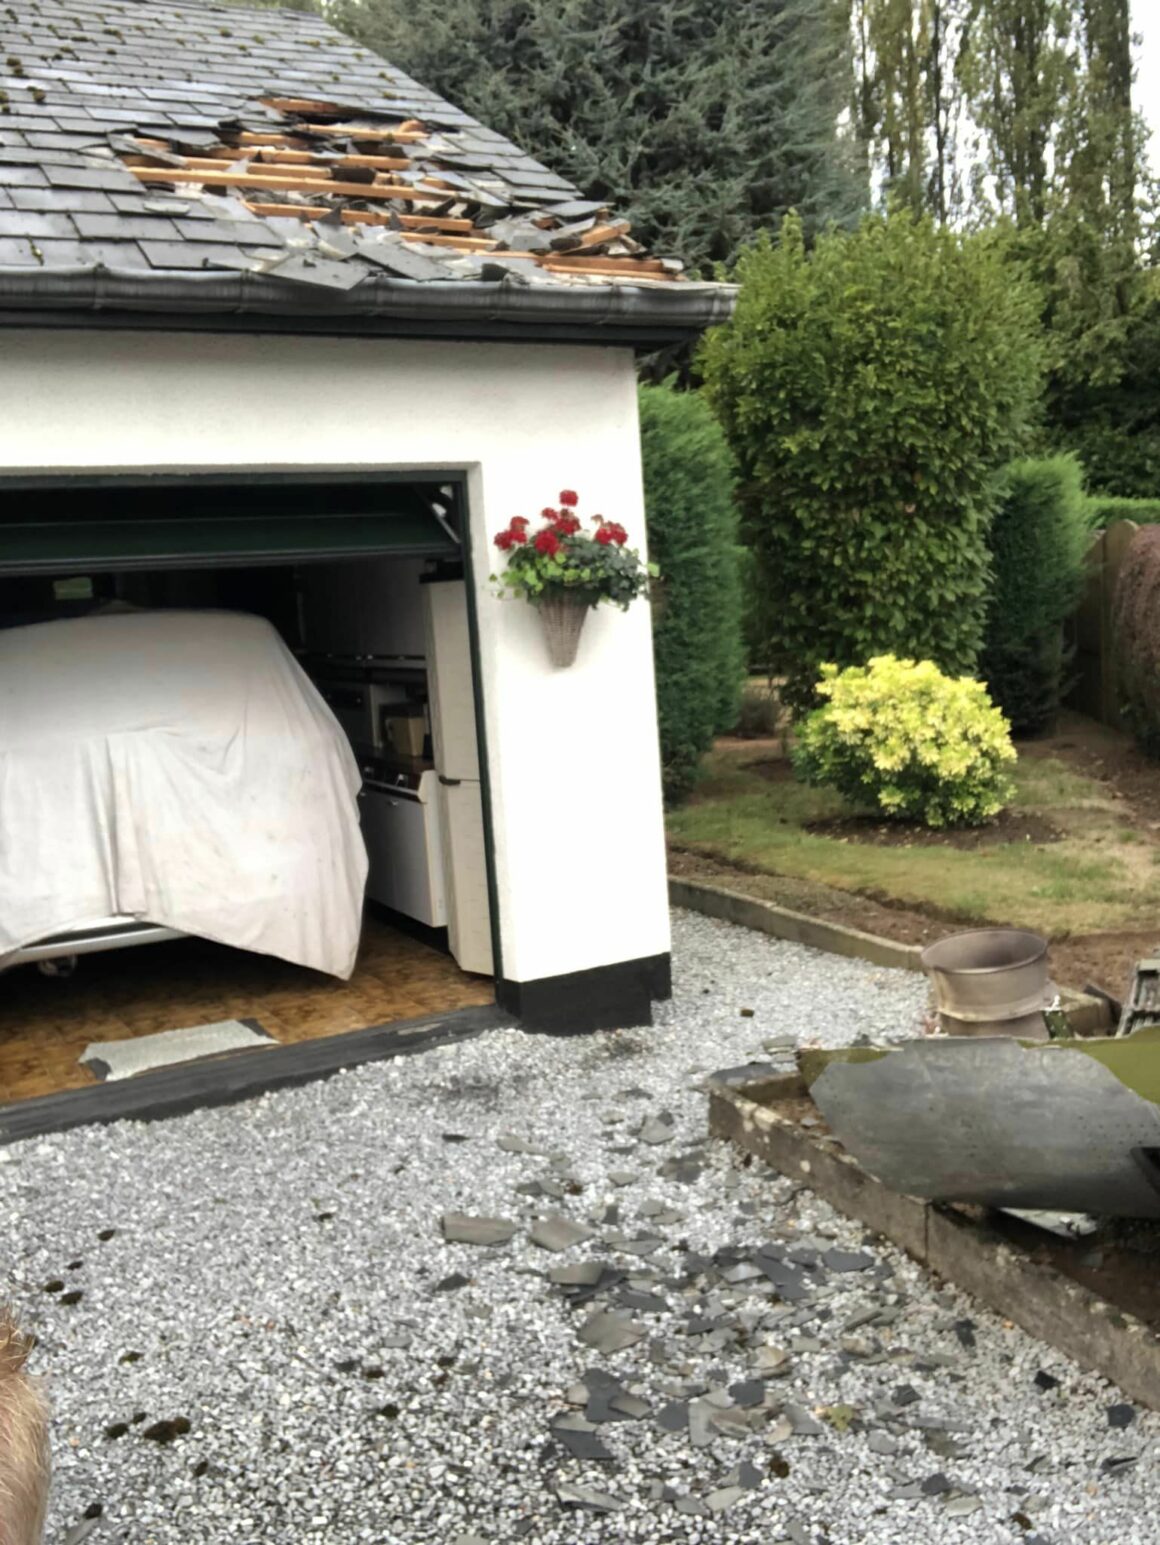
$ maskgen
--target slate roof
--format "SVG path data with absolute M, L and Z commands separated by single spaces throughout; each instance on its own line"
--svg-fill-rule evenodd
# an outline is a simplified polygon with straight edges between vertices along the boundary
M 727 287 L 688 282 L 676 260 L 643 254 L 623 221 L 507 141 L 312 15 L 159 0 L 10 0 L 0 13 L 0 312 L 86 307 L 202 313 L 324 314 L 424 326 L 438 317 L 469 333 L 542 323 L 680 336 L 728 313 Z

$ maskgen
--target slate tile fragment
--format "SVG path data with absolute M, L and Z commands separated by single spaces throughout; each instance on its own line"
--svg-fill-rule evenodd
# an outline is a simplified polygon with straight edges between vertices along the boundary
M 1060 1381 L 1056 1378 L 1043 1370 L 1039 1370 L 1036 1374 L 1033 1381 L 1036 1387 L 1043 1391 L 1047 1391 L 1059 1387 Z
M 686 1431 L 689 1424 L 689 1407 L 687 1402 L 679 1401 L 671 1401 L 658 1412 L 656 1419 L 658 1425 L 665 1431 L 673 1433 Z
M 482 1246 L 496 1245 L 509 1242 L 517 1231 L 517 1225 L 509 1220 L 474 1216 L 454 1212 L 443 1215 L 441 1222 L 444 1237 L 447 1241 Z
M 726 1511 L 734 1506 L 745 1497 L 745 1489 L 739 1486 L 730 1486 L 715 1490 L 706 1496 L 705 1503 L 711 1513 L 717 1513 Z
M 864 1251 L 854 1252 L 834 1248 L 825 1251 L 820 1259 L 832 1271 L 842 1273 L 867 1270 L 876 1264 L 875 1257 Z
M 783 1408 L 783 1415 L 790 1423 L 795 1436 L 816 1436 L 822 1433 L 824 1427 L 803 1407 L 794 1403 L 787 1403 Z
M 645 1336 L 645 1331 L 629 1319 L 610 1311 L 597 1311 L 589 1317 L 578 1333 L 581 1340 L 599 1352 L 609 1353 L 621 1350 L 634 1344 Z
M 577 1430 L 556 1423 L 551 1429 L 553 1437 L 575 1457 L 585 1461 L 612 1461 L 613 1455 L 595 1433 Z
M 1135 1420 L 1136 1412 L 1132 1405 L 1125 1403 L 1116 1403 L 1107 1408 L 1108 1426 L 1115 1429 L 1127 1428 Z
M 535 1221 L 529 1235 L 532 1243 L 550 1252 L 559 1252 L 593 1237 L 593 1230 L 559 1214 L 553 1214 Z
M 729 1392 L 737 1405 L 742 1408 L 750 1408 L 762 1405 L 765 1395 L 765 1387 L 761 1380 L 750 1380 L 736 1383 L 729 1387 Z
M 556 1488 L 556 1494 L 562 1505 L 570 1507 L 583 1508 L 602 1513 L 616 1512 L 623 1506 L 623 1502 L 607 1493 L 589 1487 L 578 1485 L 562 1484 Z

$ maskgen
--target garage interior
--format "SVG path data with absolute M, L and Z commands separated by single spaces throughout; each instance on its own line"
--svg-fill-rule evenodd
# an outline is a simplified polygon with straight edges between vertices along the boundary
M 163 930 L 128 948 L 126 925 L 38 943 L 0 961 L 0 1102 L 11 1102 L 93 1085 L 99 1076 L 79 1059 L 90 1046 L 223 1021 L 251 1023 L 275 1043 L 292 1044 L 494 1002 L 492 938 L 476 713 L 478 697 L 462 568 L 463 492 L 454 477 L 425 481 L 389 476 L 319 474 L 314 477 L 173 477 L 9 481 L 0 521 L 0 629 L 114 610 L 224 610 L 256 614 L 274 625 L 347 733 L 363 778 L 358 807 L 370 865 L 360 950 L 354 975 L 346 982 L 286 961 Z

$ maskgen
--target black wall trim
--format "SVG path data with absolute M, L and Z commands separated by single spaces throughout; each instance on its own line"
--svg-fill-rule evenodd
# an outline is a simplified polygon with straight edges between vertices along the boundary
M 671 996 L 671 956 L 664 954 L 528 982 L 497 980 L 497 1002 L 519 1018 L 525 1030 L 565 1035 L 652 1025 L 652 1000 Z
M 0 1107 L 0 1146 L 85 1125 L 107 1123 L 122 1119 L 152 1120 L 182 1115 L 198 1108 L 230 1104 L 328 1076 L 344 1068 L 460 1042 L 508 1025 L 511 1019 L 493 1007 L 474 1007 L 426 1018 L 383 1025 L 296 1044 L 240 1052 L 178 1064 L 114 1082 L 28 1099 Z

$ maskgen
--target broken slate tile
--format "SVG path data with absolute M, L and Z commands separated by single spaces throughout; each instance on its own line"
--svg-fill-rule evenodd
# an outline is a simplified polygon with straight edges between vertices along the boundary
M 709 1511 L 705 1502 L 700 1498 L 690 1495 L 677 1498 L 673 1505 L 676 1511 L 688 1516 L 708 1516 Z
M 610 1171 L 608 1177 L 613 1184 L 619 1187 L 627 1186 L 633 1183 L 637 1178 L 634 1172 L 619 1169 Z
M 920 1484 L 921 1493 L 926 1496 L 932 1496 L 944 1494 L 952 1490 L 952 1484 L 948 1477 L 942 1472 L 938 1472 L 923 1480 Z
M 757 1489 L 760 1485 L 762 1480 L 761 1471 L 750 1461 L 744 1460 L 738 1468 L 736 1484 L 747 1490 Z
M 664 1431 L 675 1433 L 687 1430 L 689 1423 L 689 1408 L 688 1403 L 680 1401 L 671 1401 L 661 1409 L 656 1418 L 657 1423 Z
M 670 1121 L 666 1121 L 661 1117 L 652 1117 L 643 1123 L 637 1134 L 641 1142 L 653 1146 L 659 1145 L 671 1141 L 675 1135 Z
M 563 1506 L 584 1508 L 604 1513 L 618 1511 L 624 1503 L 611 1495 L 592 1488 L 578 1485 L 561 1484 L 555 1493 Z
M 1060 1381 L 1056 1378 L 1043 1370 L 1039 1370 L 1036 1374 L 1033 1381 L 1037 1388 L 1043 1391 L 1047 1391 L 1059 1387 Z
M 609 1403 L 612 1409 L 632 1420 L 639 1420 L 650 1414 L 651 1409 L 645 1400 L 628 1392 L 622 1392 L 612 1396 Z
M 786 1349 L 774 1346 L 764 1346 L 757 1351 L 755 1362 L 756 1371 L 765 1379 L 788 1372 L 790 1354 Z
M 629 1319 L 610 1311 L 597 1311 L 591 1315 L 579 1331 L 580 1339 L 601 1353 L 611 1353 L 635 1344 L 645 1336 L 645 1331 Z
M 438 1281 L 433 1288 L 433 1292 L 440 1293 L 456 1291 L 468 1285 L 472 1279 L 460 1273 L 452 1273 Z
M 738 1408 L 716 1409 L 711 1416 L 711 1425 L 714 1431 L 732 1439 L 742 1439 L 747 1437 L 753 1432 L 753 1424 L 749 1413 Z
M 711 1422 L 717 1408 L 702 1400 L 693 1400 L 688 1407 L 688 1429 L 690 1442 L 694 1448 L 705 1448 L 711 1442 L 713 1433 Z
M 554 1252 L 561 1251 L 593 1237 L 593 1230 L 560 1215 L 555 1214 L 535 1221 L 529 1235 L 531 1242 L 546 1250 Z
M 708 1509 L 713 1513 L 725 1512 L 745 1497 L 745 1490 L 738 1486 L 730 1486 L 718 1489 L 708 1494 L 705 1500 Z
M 551 1429 L 552 1435 L 576 1458 L 587 1461 L 611 1461 L 613 1457 L 611 1453 L 595 1433 L 579 1430 L 560 1424 L 554 1424 Z
M 509 1242 L 517 1231 L 517 1225 L 509 1220 L 473 1216 L 461 1213 L 448 1213 L 443 1215 L 441 1222 L 444 1238 L 448 1241 L 483 1246 L 495 1245 Z
M 1131 1425 L 1137 1413 L 1132 1405 L 1125 1403 L 1112 1404 L 1107 1408 L 1108 1426 L 1114 1429 L 1123 1429 Z
M 898 1450 L 898 1444 L 896 1440 L 887 1434 L 879 1430 L 870 1431 L 867 1441 L 868 1446 L 873 1453 L 886 1457 L 894 1456 Z
M 1104 1459 L 1100 1467 L 1103 1473 L 1113 1475 L 1120 1473 L 1138 1463 L 1138 1455 L 1127 1455 L 1125 1456 L 1110 1456 Z
M 594 1286 L 599 1283 L 605 1269 L 604 1263 L 597 1261 L 586 1261 L 551 1267 L 548 1272 L 548 1279 L 556 1285 L 575 1286 Z
M 632 1239 L 620 1239 L 616 1241 L 615 1248 L 620 1252 L 636 1255 L 642 1258 L 652 1254 L 666 1242 L 661 1236 L 647 1235 Z
M 801 1436 L 816 1436 L 822 1433 L 823 1427 L 805 1408 L 797 1404 L 789 1403 L 784 1406 L 782 1414 L 790 1422 L 794 1435 Z
M 727 1068 L 714 1072 L 711 1076 L 711 1082 L 728 1086 L 739 1086 L 776 1076 L 778 1070 L 771 1062 L 755 1061 L 745 1064 Z
M 738 1406 L 742 1408 L 751 1408 L 761 1405 L 765 1396 L 765 1388 L 763 1382 L 759 1380 L 750 1380 L 736 1383 L 729 1387 L 729 1392 Z
M 666 1311 L 668 1306 L 665 1300 L 658 1295 L 652 1293 L 632 1290 L 626 1290 L 619 1295 L 619 1302 L 623 1307 L 643 1313 L 662 1313 Z
M 832 1271 L 842 1273 L 860 1271 L 873 1267 L 876 1263 L 875 1258 L 865 1251 L 853 1252 L 833 1248 L 825 1251 L 820 1259 Z
M 947 1503 L 944 1510 L 947 1517 L 965 1517 L 975 1512 L 983 1506 L 982 1501 L 978 1496 L 970 1495 L 966 1495 L 952 1498 Z
M 531 1142 L 515 1133 L 506 1132 L 499 1135 L 496 1140 L 497 1146 L 502 1150 L 509 1153 L 537 1156 L 541 1157 L 546 1156 L 548 1150 Z

